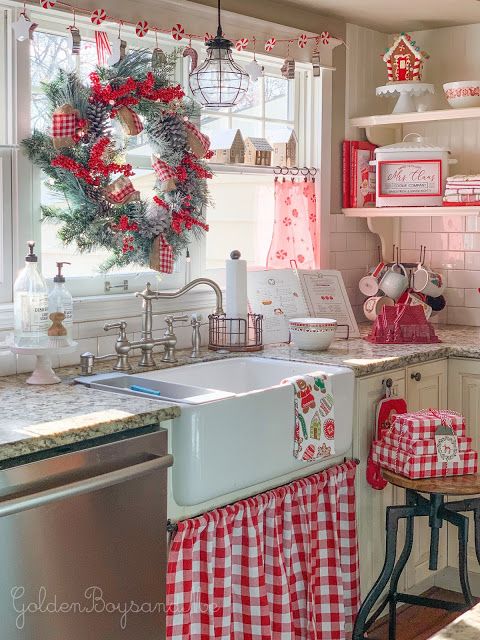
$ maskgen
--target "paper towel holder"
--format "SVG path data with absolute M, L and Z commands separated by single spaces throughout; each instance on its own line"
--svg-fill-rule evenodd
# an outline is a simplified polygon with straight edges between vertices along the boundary
M 226 350 L 233 352 L 253 352 L 263 350 L 263 315 L 258 314 L 249 313 L 247 319 L 241 318 L 227 318 L 226 315 L 219 315 L 215 314 L 209 315 L 209 338 L 208 349 L 213 351 Z

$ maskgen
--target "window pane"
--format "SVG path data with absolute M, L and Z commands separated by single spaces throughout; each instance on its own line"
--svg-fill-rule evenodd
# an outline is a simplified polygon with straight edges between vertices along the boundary
M 264 80 L 265 86 L 265 117 L 269 118 L 287 120 L 291 119 L 291 114 L 290 85 L 293 87 L 294 80 L 288 80 L 284 78 L 280 78 L 271 76 L 265 76 Z
M 88 80 L 89 74 L 96 69 L 97 61 L 96 46 L 94 42 L 82 40 L 81 45 L 81 49 L 80 56 L 79 60 L 80 64 L 79 68 L 80 74 L 83 80 Z
M 232 174 L 217 174 L 210 182 L 210 189 L 214 205 L 206 212 L 210 230 L 206 235 L 207 251 L 207 269 L 224 268 L 226 259 L 232 250 L 238 249 L 251 266 L 265 266 L 272 235 L 274 212 L 274 183 L 273 176 Z
M 223 117 L 215 116 L 207 112 L 202 114 L 201 121 L 201 127 L 202 131 L 209 135 L 217 131 L 224 130 L 229 128 L 229 121 L 228 117 Z
M 243 114 L 241 115 L 262 116 L 262 80 L 255 82 L 250 81 L 248 90 L 242 99 L 232 108 L 232 112 L 241 113 Z
M 249 137 L 262 137 L 262 122 L 258 120 L 252 120 L 234 117 L 232 120 L 232 128 L 237 129 L 238 127 L 241 131 L 244 138 Z

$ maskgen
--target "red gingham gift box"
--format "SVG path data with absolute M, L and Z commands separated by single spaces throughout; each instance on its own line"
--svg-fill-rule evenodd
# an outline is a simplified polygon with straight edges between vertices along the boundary
M 470 450 L 459 452 L 460 462 L 445 462 L 439 461 L 437 455 L 412 455 L 393 446 L 389 445 L 382 441 L 374 441 L 372 448 L 372 460 L 382 466 L 394 472 L 412 479 L 419 479 L 460 475 L 473 474 L 477 473 L 478 461 L 478 454 L 475 450 Z
M 463 416 L 455 412 L 447 410 L 436 410 L 431 409 L 423 411 L 419 411 L 411 413 L 400 414 L 395 417 L 393 428 L 398 433 L 403 436 L 407 436 L 411 439 L 417 439 L 422 440 L 435 438 L 437 428 L 442 425 L 453 428 L 455 435 L 461 437 L 465 437 L 465 420 Z
M 404 436 L 400 436 L 391 428 L 387 433 L 385 433 L 382 441 L 386 444 L 394 447 L 412 455 L 436 455 L 437 452 L 435 439 L 413 440 Z M 471 449 L 472 443 L 472 438 L 468 437 L 458 437 L 458 450 L 461 452 Z

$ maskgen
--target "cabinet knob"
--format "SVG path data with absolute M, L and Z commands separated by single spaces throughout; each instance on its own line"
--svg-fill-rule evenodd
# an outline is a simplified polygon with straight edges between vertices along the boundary
M 411 379 L 416 381 L 419 382 L 421 381 L 422 376 L 420 372 L 416 372 L 418 373 L 412 373 L 411 375 Z

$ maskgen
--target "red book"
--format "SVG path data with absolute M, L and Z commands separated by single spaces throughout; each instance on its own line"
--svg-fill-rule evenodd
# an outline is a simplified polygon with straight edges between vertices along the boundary
M 351 184 L 351 141 L 345 140 L 342 145 L 342 208 L 351 208 L 351 192 L 350 188 Z
M 374 167 L 370 166 L 370 162 L 374 157 L 374 151 L 377 146 L 365 141 L 351 141 L 351 165 L 350 196 L 351 206 L 355 208 L 361 208 L 375 205 L 375 174 Z

